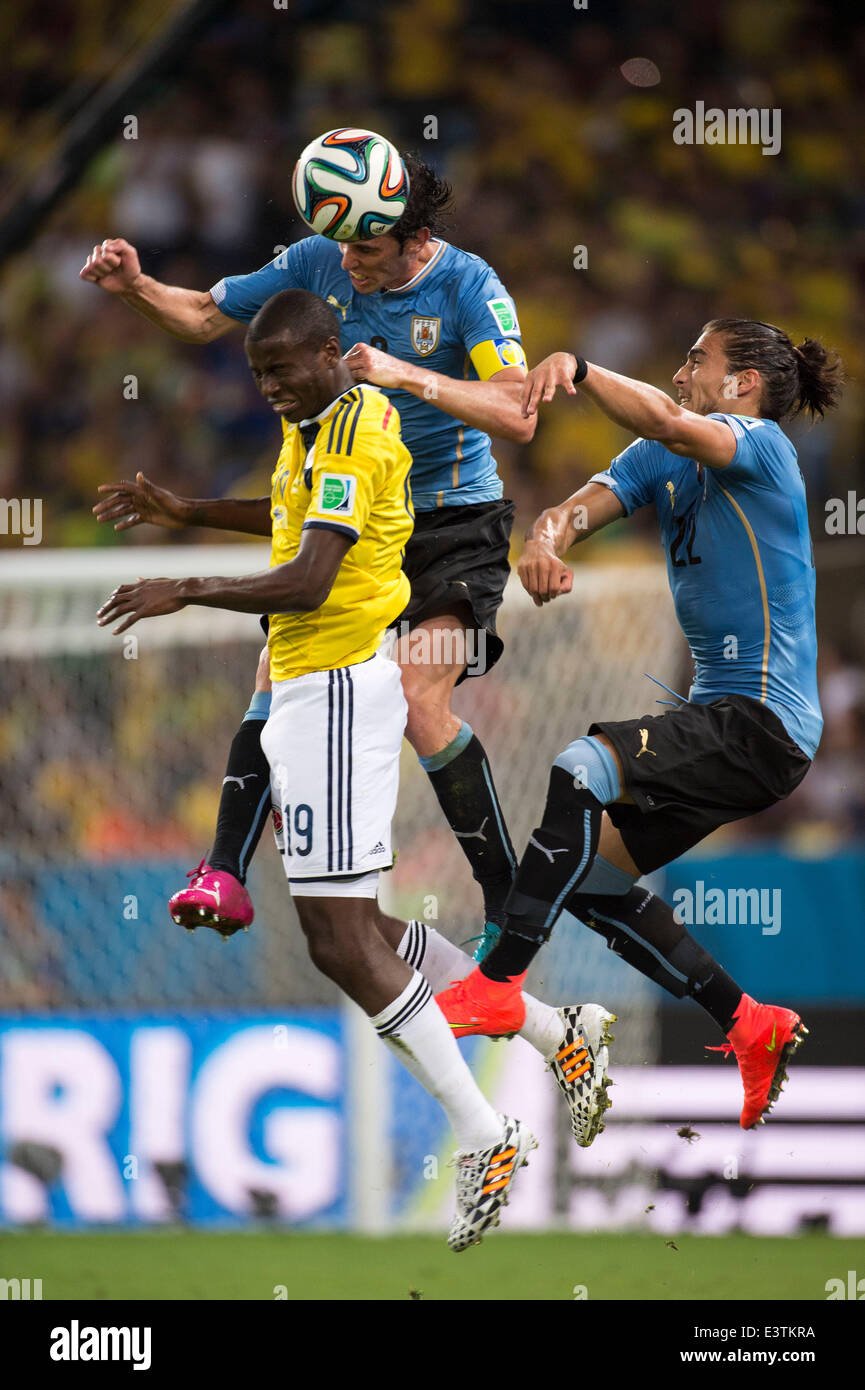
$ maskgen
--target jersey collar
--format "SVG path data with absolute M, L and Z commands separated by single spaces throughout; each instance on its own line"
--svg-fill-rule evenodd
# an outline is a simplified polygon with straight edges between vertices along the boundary
M 372 387 L 367 383 L 354 382 L 351 387 L 347 388 L 330 402 L 317 416 L 298 422 L 297 428 L 302 429 L 311 425 L 321 423 L 328 415 L 337 402 L 358 388 L 367 389 L 373 389 L 377 390 L 378 388 Z
M 440 239 L 433 239 L 437 241 L 438 248 L 428 262 L 423 265 L 414 277 L 403 285 L 392 288 L 384 288 L 381 293 L 392 294 L 400 294 L 410 290 L 438 264 L 448 247 L 448 243 Z

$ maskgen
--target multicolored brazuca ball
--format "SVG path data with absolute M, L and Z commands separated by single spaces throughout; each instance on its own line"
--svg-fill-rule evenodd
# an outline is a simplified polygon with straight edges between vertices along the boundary
M 370 239 L 388 233 L 405 211 L 410 185 L 405 165 L 393 144 L 375 132 L 354 128 L 340 128 L 326 133 L 309 143 L 299 157 L 293 174 L 292 191 L 296 207 L 302 219 L 317 233 L 340 242 Z

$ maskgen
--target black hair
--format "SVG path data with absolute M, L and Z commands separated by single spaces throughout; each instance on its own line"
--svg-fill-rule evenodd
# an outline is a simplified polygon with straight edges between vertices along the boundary
M 410 180 L 410 192 L 404 213 L 388 234 L 395 237 L 402 250 L 406 241 L 424 227 L 428 227 L 433 236 L 440 235 L 452 210 L 453 187 L 445 180 L 439 177 L 432 168 L 412 153 L 401 155 Z
M 844 380 L 843 364 L 836 353 L 831 353 L 817 340 L 807 337 L 796 347 L 781 328 L 759 321 L 721 317 L 704 324 L 703 334 L 721 334 L 725 354 L 730 371 L 736 373 L 751 369 L 759 371 L 762 381 L 760 408 L 763 417 L 777 421 L 806 409 L 812 419 L 838 404 Z
M 339 325 L 333 308 L 313 292 L 297 289 L 286 289 L 270 297 L 252 319 L 247 330 L 246 340 L 255 342 L 277 337 L 286 332 L 299 344 L 305 344 L 313 348 L 320 347 L 331 338 L 340 338 Z

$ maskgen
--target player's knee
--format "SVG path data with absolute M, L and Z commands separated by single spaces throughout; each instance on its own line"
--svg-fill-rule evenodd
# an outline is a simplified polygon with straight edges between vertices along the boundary
M 326 930 L 307 935 L 307 941 L 310 958 L 316 969 L 329 978 L 335 978 L 339 976 L 342 959 L 335 933 Z
M 404 694 L 410 709 L 414 706 L 420 711 L 448 711 L 456 683 L 465 666 L 464 655 L 452 661 L 445 661 L 443 653 L 437 653 L 435 645 L 438 633 L 424 629 L 416 629 L 409 637 L 408 642 L 417 641 L 417 647 L 409 647 L 409 658 L 399 661 Z M 446 636 L 461 636 L 447 632 Z
M 330 907 L 314 899 L 307 899 L 299 909 L 301 924 L 305 934 L 310 958 L 320 972 L 339 982 L 347 970 L 363 964 L 373 949 L 373 939 L 376 929 L 373 912 L 374 900 L 358 899 L 340 899 L 340 914 L 333 913 Z
M 330 977 L 338 971 L 340 960 L 340 943 L 336 923 L 327 907 L 313 899 L 305 899 L 298 907 L 300 922 L 306 938 L 310 958 L 318 970 Z
M 578 790 L 588 790 L 602 805 L 617 801 L 621 794 L 620 776 L 612 751 L 596 737 L 584 736 L 571 743 L 554 761 L 553 771 L 560 770 L 573 779 L 573 786 Z
M 271 691 L 272 688 L 270 674 L 270 659 L 269 648 L 265 645 L 260 655 L 257 668 L 254 688 L 256 692 Z

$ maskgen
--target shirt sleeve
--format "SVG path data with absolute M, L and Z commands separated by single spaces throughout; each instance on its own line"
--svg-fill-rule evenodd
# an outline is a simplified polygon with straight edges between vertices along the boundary
M 310 244 L 315 238 L 305 238 L 289 247 L 260 269 L 248 274 L 225 277 L 210 289 L 211 298 L 222 313 L 238 321 L 249 322 L 268 299 L 281 290 L 296 288 L 314 288 L 310 283 L 312 275 L 312 249 Z
M 521 343 L 521 332 L 514 302 L 493 270 L 481 263 L 468 286 L 462 281 L 457 309 L 458 330 L 479 377 L 486 379 L 508 366 L 525 365 L 525 358 Z
M 767 474 L 768 455 L 770 451 L 769 432 L 764 419 L 717 412 L 709 414 L 707 418 L 720 420 L 729 426 L 736 440 L 736 450 L 729 464 L 721 472 L 722 476 L 732 480 L 768 481 Z
M 381 443 L 381 423 L 363 417 L 363 401 L 349 403 L 348 408 L 334 416 L 330 430 L 323 428 L 313 456 L 310 503 L 303 524 L 304 528 L 319 528 L 336 530 L 351 537 L 352 543 L 357 541 L 367 523 L 386 462 Z
M 612 461 L 608 469 L 594 475 L 588 480 L 609 487 L 621 502 L 627 515 L 631 515 L 636 509 L 655 500 L 659 471 L 663 463 L 663 455 L 669 453 L 656 441 L 637 439 Z

